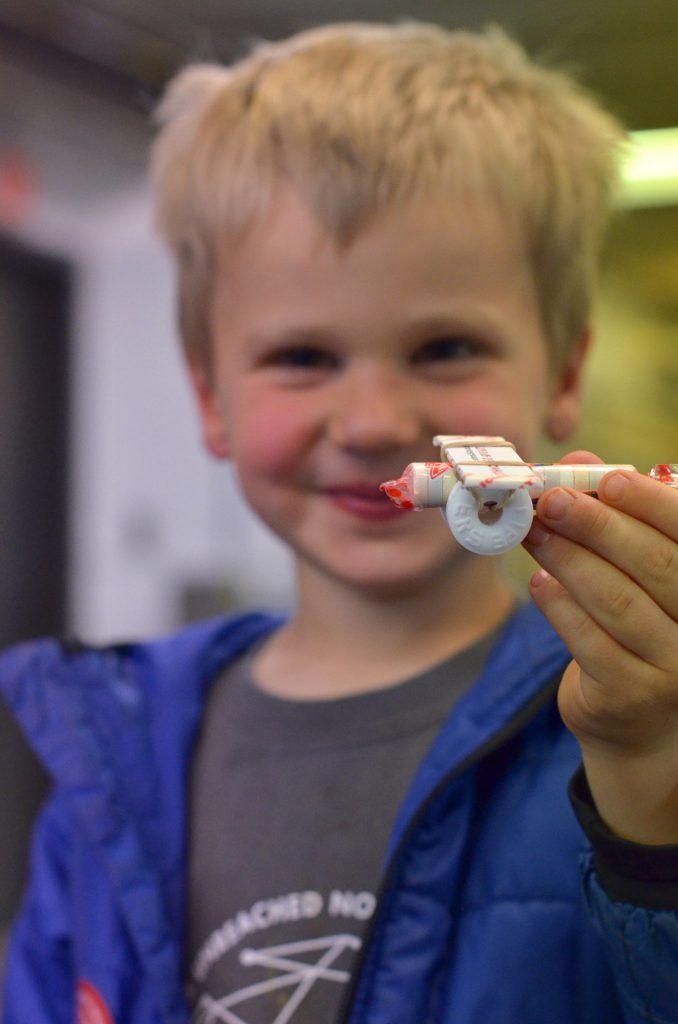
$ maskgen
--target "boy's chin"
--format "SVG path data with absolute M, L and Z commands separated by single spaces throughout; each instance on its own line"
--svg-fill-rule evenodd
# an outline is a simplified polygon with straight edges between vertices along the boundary
M 454 575 L 453 565 L 454 559 L 453 549 L 449 551 L 450 557 L 445 559 L 438 558 L 427 563 L 408 564 L 407 560 L 394 558 L 387 563 L 370 564 L 370 559 L 358 560 L 353 565 L 346 561 L 334 566 L 325 562 L 315 562 L 311 574 L 320 573 L 329 585 L 335 584 L 339 590 L 376 601 L 398 601 L 420 595 L 434 594 L 441 586 L 447 587 Z M 455 548 L 460 551 L 455 544 L 450 544 L 451 549 Z

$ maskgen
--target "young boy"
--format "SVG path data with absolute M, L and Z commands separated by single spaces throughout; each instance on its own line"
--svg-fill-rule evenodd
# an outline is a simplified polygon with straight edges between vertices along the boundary
M 233 68 L 190 68 L 168 89 L 153 163 L 161 230 L 178 260 L 181 328 L 207 446 L 216 457 L 233 460 L 248 503 L 295 552 L 298 581 L 297 606 L 285 621 L 254 613 L 192 627 L 164 640 L 96 651 L 41 642 L 4 655 L 3 686 L 56 781 L 36 842 L 32 882 L 13 938 L 6 988 L 6 1021 L 233 1024 L 610 1024 L 678 1021 L 678 493 L 642 475 L 615 471 L 601 485 L 600 500 L 560 488 L 544 495 L 526 545 L 543 568 L 531 581 L 532 604 L 519 607 L 497 561 L 459 548 L 439 515 L 400 512 L 378 490 L 412 461 L 430 458 L 437 433 L 504 435 L 529 459 L 542 433 L 564 441 L 577 421 L 596 249 L 612 196 L 620 129 L 568 78 L 535 66 L 500 32 L 476 35 L 408 24 L 331 26 L 262 48 Z

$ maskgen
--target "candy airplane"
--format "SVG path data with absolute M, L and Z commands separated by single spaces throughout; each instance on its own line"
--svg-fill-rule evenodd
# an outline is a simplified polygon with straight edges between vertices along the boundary
M 635 466 L 619 464 L 560 464 L 546 465 L 525 463 L 517 453 L 513 444 L 500 437 L 451 435 L 438 435 L 433 440 L 433 444 L 440 447 L 441 461 L 409 464 L 399 479 L 384 482 L 380 487 L 398 507 L 412 510 L 441 506 L 452 533 L 462 546 L 478 554 L 500 554 L 519 544 L 529 531 L 536 502 L 543 491 L 554 486 L 565 486 L 594 494 L 602 477 L 614 469 L 635 470 Z M 678 489 L 678 464 L 662 464 L 654 467 L 648 475 Z

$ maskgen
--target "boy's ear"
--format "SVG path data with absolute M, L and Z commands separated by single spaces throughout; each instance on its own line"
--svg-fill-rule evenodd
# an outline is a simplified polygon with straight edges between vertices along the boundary
M 544 424 L 547 436 L 553 441 L 558 442 L 566 440 L 575 430 L 578 424 L 580 415 L 583 369 L 590 346 L 591 332 L 587 326 L 563 365 L 556 374 Z
M 208 451 L 217 458 L 224 459 L 228 458 L 230 454 L 230 448 L 222 412 L 205 366 L 195 358 L 189 357 L 188 366 L 193 392 L 197 402 L 202 430 L 203 441 Z

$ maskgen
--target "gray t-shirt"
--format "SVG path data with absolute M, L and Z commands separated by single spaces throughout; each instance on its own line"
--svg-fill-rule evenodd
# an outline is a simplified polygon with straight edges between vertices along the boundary
M 375 906 L 387 844 L 396 813 L 418 766 L 455 701 L 475 682 L 495 634 L 417 678 L 378 691 L 329 701 L 291 701 L 268 695 L 254 684 L 250 671 L 251 655 L 232 664 L 213 685 L 191 768 L 187 988 L 193 1024 L 329 1024 L 337 1017 L 347 981 Z

